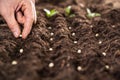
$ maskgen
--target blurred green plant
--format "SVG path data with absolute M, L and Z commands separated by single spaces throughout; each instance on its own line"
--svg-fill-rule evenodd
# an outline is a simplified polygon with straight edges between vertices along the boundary
M 54 9 L 50 10 L 46 9 L 44 9 L 45 12 L 47 17 L 49 18 L 57 14 L 59 12 Z
M 69 6 L 65 8 L 65 15 L 70 17 L 74 17 L 75 15 L 76 14 L 71 14 L 71 8 L 73 7 Z
M 87 10 L 87 16 L 89 19 L 93 19 L 92 18 L 101 16 L 101 14 L 99 13 L 92 13 L 90 9 L 88 7 Z

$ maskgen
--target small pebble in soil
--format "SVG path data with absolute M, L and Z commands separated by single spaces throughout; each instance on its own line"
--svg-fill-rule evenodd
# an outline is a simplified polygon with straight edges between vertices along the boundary
M 74 40 L 74 44 L 77 44 L 79 42 L 75 41 Z
M 104 52 L 101 54 L 104 56 L 106 56 L 106 53 Z
M 105 65 L 105 68 L 108 69 L 110 68 L 109 65 Z
M 73 27 L 68 27 L 69 30 L 73 29 L 71 28 Z
M 21 50 L 18 52 L 23 53 L 23 49 L 19 49 Z
M 50 38 L 50 41 L 53 41 L 53 38 Z
M 48 65 L 50 68 L 54 67 L 54 63 L 50 62 L 52 63 L 48 63 L 50 64 Z
M 17 63 L 17 61 L 12 61 L 12 65 L 16 65 Z
M 73 36 L 77 35 L 73 32 L 72 35 Z
M 81 53 L 81 52 L 80 48 L 77 52 L 77 53 Z
M 19 37 L 22 37 L 22 34 L 20 34 Z
M 50 35 L 53 36 L 54 34 L 55 33 L 51 32 Z
M 97 42 L 100 44 L 102 44 L 102 41 Z
M 49 51 L 53 51 L 53 48 L 49 48 Z
M 49 27 L 47 28 L 51 30 L 52 28 L 53 27 Z
M 100 35 L 98 33 L 94 35 L 97 37 Z
M 81 65 L 80 67 L 79 65 L 77 68 L 78 71 L 81 71 L 82 69 Z

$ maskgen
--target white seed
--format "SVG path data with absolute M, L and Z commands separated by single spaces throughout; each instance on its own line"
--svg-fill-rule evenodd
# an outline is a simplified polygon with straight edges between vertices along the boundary
M 115 25 L 112 25 L 113 28 L 115 28 Z
M 55 35 L 53 34 L 55 33 L 50 33 L 51 36 Z
M 93 28 L 93 25 L 89 26 L 92 28 Z
M 53 48 L 49 48 L 49 51 L 53 51 Z
M 77 34 L 73 33 L 72 32 L 72 36 L 75 36 Z
M 86 6 L 84 4 L 80 3 L 80 5 L 79 3 L 80 7 L 84 8 Z
M 51 68 L 54 67 L 54 63 L 50 62 L 52 63 L 49 63 L 49 67 Z
M 50 38 L 50 41 L 53 41 L 53 38 Z
M 108 65 L 106 65 L 105 68 L 108 69 L 111 67 Z
M 81 71 L 82 69 L 81 65 L 80 67 L 79 65 L 77 68 L 78 71 Z
M 77 41 L 74 41 L 74 44 L 77 44 Z
M 17 63 L 17 61 L 12 61 L 12 65 L 16 65 Z
M 81 52 L 80 48 L 77 52 L 77 53 L 81 53 Z
M 106 53 L 105 52 L 101 53 L 104 55 L 102 56 L 106 56 Z
M 48 27 L 48 29 L 52 29 L 52 27 Z
M 98 37 L 100 35 L 98 33 L 94 36 Z
M 73 27 L 68 27 L 69 30 L 73 29 L 71 28 Z
M 19 37 L 22 37 L 22 34 L 20 34 Z
M 23 53 L 23 49 L 19 49 L 21 50 L 18 52 Z
M 99 41 L 99 44 L 102 44 L 102 41 Z

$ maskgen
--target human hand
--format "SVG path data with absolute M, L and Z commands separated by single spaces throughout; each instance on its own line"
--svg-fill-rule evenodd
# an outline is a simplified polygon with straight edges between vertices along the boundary
M 6 21 L 9 27 L 16 38 L 19 37 L 20 33 L 21 33 L 19 24 L 22 24 L 24 28 L 23 27 L 22 34 L 22 38 L 25 39 L 27 37 L 31 30 L 33 23 L 33 22 L 36 23 L 37 16 L 36 15 L 35 4 L 35 0 L 0 0 L 0 13 Z

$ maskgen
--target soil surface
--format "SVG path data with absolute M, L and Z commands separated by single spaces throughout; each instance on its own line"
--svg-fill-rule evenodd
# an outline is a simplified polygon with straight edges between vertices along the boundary
M 120 80 L 120 5 L 119 7 L 120 1 L 118 0 L 63 0 L 41 0 L 37 1 L 36 6 L 38 18 L 37 24 L 33 26 L 32 30 L 30 34 L 27 39 L 23 40 L 24 39 L 18 38 L 19 39 L 14 38 L 5 21 L 1 18 L 0 19 L 0 80 Z M 86 8 L 88 8 L 93 12 L 97 12 L 101 14 L 101 16 L 92 19 L 88 19 L 86 16 Z M 44 11 L 42 10 L 46 8 L 47 9 L 55 9 L 60 12 L 59 13 L 50 18 L 47 18 Z M 70 5 L 71 5 L 72 7 L 72 14 L 76 14 L 74 15 L 76 16 L 72 17 L 65 16 L 65 13 L 64 8 Z

